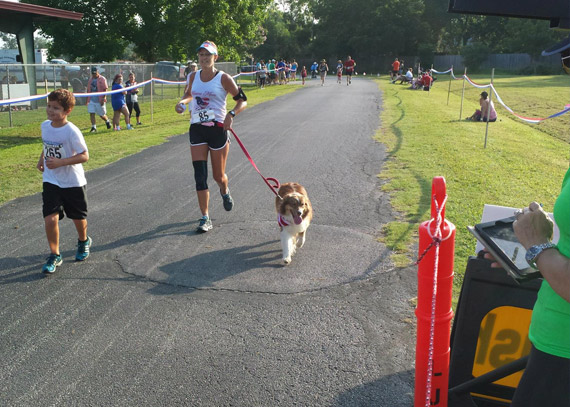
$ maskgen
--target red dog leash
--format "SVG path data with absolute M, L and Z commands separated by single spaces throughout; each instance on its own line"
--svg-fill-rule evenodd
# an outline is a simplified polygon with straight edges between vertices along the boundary
M 231 127 L 229 130 L 233 135 L 243 151 L 246 156 L 254 168 L 259 174 L 263 179 L 264 181 L 269 187 L 274 194 L 281 199 L 282 199 L 277 192 L 280 186 L 280 185 L 277 179 L 270 177 L 264 177 L 258 168 L 247 150 L 237 135 Z

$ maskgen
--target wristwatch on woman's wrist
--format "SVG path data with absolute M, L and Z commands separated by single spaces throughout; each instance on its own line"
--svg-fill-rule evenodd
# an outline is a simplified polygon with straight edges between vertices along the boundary
M 533 269 L 538 270 L 536 263 L 538 257 L 544 250 L 556 247 L 555 243 L 549 242 L 545 243 L 531 246 L 527 251 L 525 255 L 525 258 L 527 262 Z
M 233 118 L 234 116 L 235 118 L 236 114 L 234 110 L 230 110 L 229 113 Z

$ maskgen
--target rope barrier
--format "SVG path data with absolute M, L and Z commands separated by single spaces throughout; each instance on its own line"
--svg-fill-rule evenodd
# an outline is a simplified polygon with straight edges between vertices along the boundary
M 170 85 L 186 85 L 186 81 L 171 81 L 158 78 L 152 78 L 148 80 L 129 87 L 104 92 L 76 93 L 72 94 L 77 98 L 91 97 L 100 96 L 104 96 L 131 90 L 144 86 L 152 82 Z M 18 104 L 47 98 L 47 94 L 40 95 L 36 95 L 0 100 L 0 106 L 14 104 Z M 255 72 L 240 73 L 232 76 L 233 79 L 237 79 L 240 75 L 254 75 L 261 71 L 253 71 Z M 275 71 L 285 70 L 283 68 L 276 68 Z M 291 70 L 291 72 L 296 72 L 296 70 Z
M 509 113 L 513 115 L 517 118 L 523 121 L 530 123 L 539 123 L 546 120 L 558 117 L 567 113 L 570 112 L 570 105 L 566 105 L 564 109 L 560 111 L 543 118 L 536 118 L 526 117 L 518 114 L 505 103 L 499 95 L 496 89 L 492 84 L 484 85 L 477 84 L 466 75 L 462 75 L 459 78 L 454 75 L 453 68 L 451 68 L 446 71 L 441 72 L 436 70 L 432 68 L 430 71 L 436 74 L 446 74 L 450 73 L 455 80 L 465 79 L 468 83 L 477 88 L 482 89 L 490 88 L 493 92 L 497 99 L 498 103 L 502 105 Z
M 429 354 L 428 363 L 427 380 L 426 387 L 425 406 L 430 407 L 432 383 L 431 383 L 433 371 L 434 336 L 435 328 L 435 321 L 437 290 L 437 283 L 439 260 L 439 250 L 442 239 L 440 226 L 441 227 L 442 220 L 441 211 L 444 206 L 447 199 L 447 194 L 444 199 L 440 207 L 434 194 L 433 199 L 437 215 L 435 232 L 432 243 L 430 246 L 435 247 L 434 262 L 433 291 L 432 289 L 431 311 L 430 326 L 428 356 Z
M 441 203 L 437 201 L 437 197 L 435 193 L 432 196 L 432 213 L 433 217 L 430 221 L 426 223 L 427 233 L 431 239 L 430 243 L 418 258 L 415 264 L 419 265 L 429 251 L 435 247 L 434 257 L 433 276 L 431 283 L 431 299 L 429 311 L 429 325 L 427 361 L 425 381 L 425 391 L 424 398 L 420 398 L 416 399 L 416 406 L 423 405 L 426 407 L 430 407 L 433 385 L 432 380 L 434 369 L 435 333 L 437 300 L 440 247 L 442 242 L 452 237 L 453 233 L 451 227 L 447 236 L 443 237 L 441 228 L 443 221 L 442 213 L 447 199 L 447 194 L 444 195 Z M 437 223 L 435 225 L 434 233 L 431 232 L 433 220 Z M 427 263 L 424 268 L 429 266 Z M 417 385 L 422 382 L 416 382 Z M 425 288 L 430 288 L 426 285 Z

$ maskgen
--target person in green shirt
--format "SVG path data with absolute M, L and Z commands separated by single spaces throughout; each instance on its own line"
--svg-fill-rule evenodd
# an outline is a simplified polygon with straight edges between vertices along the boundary
M 531 266 L 539 270 L 543 278 L 533 310 L 529 333 L 529 338 L 532 344 L 529 359 L 512 401 L 511 407 L 560 406 L 570 406 L 570 169 L 563 179 L 561 191 L 554 206 L 554 217 L 560 232 L 560 238 L 556 246 L 550 242 L 553 231 L 553 223 L 539 204 L 533 201 L 528 207 L 515 212 L 516 219 L 512 226 L 519 241 L 527 250 L 527 260 Z M 492 259 L 490 254 L 486 253 L 485 258 Z M 494 268 L 499 265 L 493 262 Z
M 269 73 L 269 84 L 276 84 L 276 80 L 277 78 L 275 68 L 275 59 L 273 59 L 267 64 L 267 68 Z

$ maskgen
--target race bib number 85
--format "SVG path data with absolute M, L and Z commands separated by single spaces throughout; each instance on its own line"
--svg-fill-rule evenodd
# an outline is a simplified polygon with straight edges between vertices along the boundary
M 198 117 L 200 122 L 203 123 L 208 122 L 212 122 L 215 118 L 215 114 L 213 110 L 208 110 L 204 109 L 197 112 Z

